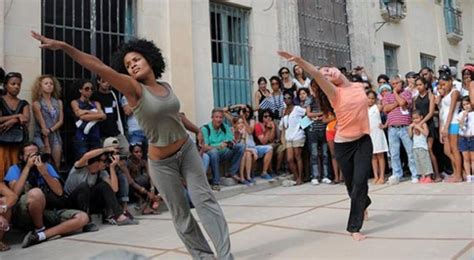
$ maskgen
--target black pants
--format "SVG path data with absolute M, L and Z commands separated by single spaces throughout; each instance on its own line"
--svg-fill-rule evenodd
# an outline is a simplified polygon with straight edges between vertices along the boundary
M 343 175 L 344 175 L 346 188 L 351 199 L 350 213 L 347 227 L 347 231 L 352 233 L 359 232 L 362 227 L 365 209 L 370 205 L 371 201 L 368 195 L 368 180 L 371 169 L 371 162 L 373 150 L 371 139 L 369 135 L 365 135 L 357 140 L 351 142 L 341 143 L 335 143 L 335 156 Z
M 123 212 L 119 204 L 115 194 L 109 184 L 103 181 L 99 181 L 98 183 L 91 187 L 89 187 L 87 183 L 83 183 L 77 187 L 68 197 L 70 208 L 76 209 L 89 213 L 87 214 L 98 213 L 102 213 L 104 209 L 110 210 L 114 215 L 116 217 L 120 216 Z

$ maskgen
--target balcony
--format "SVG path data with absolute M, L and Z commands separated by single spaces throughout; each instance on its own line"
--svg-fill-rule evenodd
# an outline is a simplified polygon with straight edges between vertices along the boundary
M 385 21 L 386 22 L 398 22 L 400 21 L 406 17 L 407 9 L 406 4 L 404 0 L 380 0 L 380 12 L 382 17 Z
M 462 22 L 462 13 L 460 10 L 450 7 L 445 7 L 444 9 L 444 13 L 446 29 L 447 37 L 450 42 L 454 44 L 456 44 L 462 40 L 463 39 Z

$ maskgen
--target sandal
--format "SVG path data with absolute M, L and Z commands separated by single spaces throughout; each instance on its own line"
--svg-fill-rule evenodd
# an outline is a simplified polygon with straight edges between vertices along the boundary
M 156 211 L 152 209 L 147 207 L 148 208 L 143 209 L 141 213 L 143 214 L 141 215 L 154 215 L 158 213 Z
M 7 251 L 10 249 L 10 246 L 1 241 L 0 242 L 0 252 Z

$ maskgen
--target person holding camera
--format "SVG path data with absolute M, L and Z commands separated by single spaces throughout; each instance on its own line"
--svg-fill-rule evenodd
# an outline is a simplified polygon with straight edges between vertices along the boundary
M 204 141 L 202 148 L 209 156 L 210 160 L 210 164 L 213 176 L 211 188 L 216 191 L 220 190 L 220 176 L 221 176 L 219 164 L 223 161 L 229 161 L 230 165 L 229 174 L 237 181 L 241 181 L 237 174 L 239 170 L 239 165 L 245 150 L 243 144 L 235 144 L 234 139 L 233 132 L 230 127 L 223 122 L 224 116 L 224 110 L 219 108 L 212 109 L 212 121 L 208 124 L 203 126 L 201 129 Z
M 20 196 L 19 200 L 14 210 L 14 215 L 13 219 L 15 224 L 22 228 L 29 229 L 34 227 L 34 231 L 28 232 L 22 243 L 22 247 L 25 248 L 45 241 L 49 238 L 54 236 L 68 234 L 73 232 L 82 230 L 89 220 L 87 214 L 78 210 L 66 209 L 63 197 L 63 189 L 58 176 L 52 165 L 48 163 L 49 157 L 44 154 L 39 153 L 39 148 L 37 144 L 31 142 L 23 145 L 20 151 L 20 163 L 11 166 L 5 178 L 5 180 L 16 195 Z
M 119 162 L 120 158 L 119 155 L 111 155 L 117 152 L 117 148 L 111 146 L 104 148 L 94 149 L 84 154 L 74 165 L 69 174 L 65 184 L 65 192 L 69 205 L 73 208 L 83 210 L 89 214 L 96 213 L 102 213 L 103 208 L 112 213 L 112 217 L 108 218 L 113 224 L 121 225 L 138 224 L 138 222 L 124 215 L 116 196 L 119 186 L 118 180 L 115 167 Z M 107 166 L 110 166 L 110 175 L 106 170 Z

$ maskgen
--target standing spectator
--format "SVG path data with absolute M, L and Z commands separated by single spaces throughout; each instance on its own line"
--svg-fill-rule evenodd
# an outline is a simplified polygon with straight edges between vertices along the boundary
M 311 80 L 306 76 L 304 71 L 300 66 L 295 64 L 293 67 L 293 75 L 294 73 L 293 83 L 295 84 L 296 88 L 296 89 L 305 88 L 309 88 L 311 83 Z
M 413 143 L 408 133 L 408 127 L 411 123 L 411 116 L 409 111 L 412 104 L 411 92 L 403 89 L 402 81 L 398 76 L 392 79 L 391 84 L 393 88 L 393 93 L 386 94 L 383 100 L 383 110 L 387 115 L 387 123 L 389 128 L 388 132 L 389 136 L 389 148 L 391 157 L 392 175 L 388 180 L 388 184 L 398 184 L 403 174 L 400 157 L 400 142 L 402 143 L 407 153 L 409 166 L 411 174 L 412 183 L 417 183 L 418 181 L 417 173 L 413 155 Z
M 416 98 L 418 95 L 418 90 L 415 84 L 415 81 L 419 76 L 416 72 L 412 71 L 409 72 L 405 74 L 406 85 L 406 89 L 410 91 L 412 95 L 412 98 Z
M 472 176 L 474 172 L 474 112 L 472 111 L 472 107 L 469 96 L 467 96 L 462 98 L 462 104 L 463 110 L 457 115 L 456 119 L 458 120 L 460 127 L 458 145 L 459 143 L 459 148 L 462 153 L 463 157 L 464 172 L 466 176 L 464 176 L 467 182 L 471 182 Z
M 380 88 L 382 85 L 390 83 L 389 82 L 389 78 L 388 76 L 384 74 L 380 74 L 377 78 L 378 89 L 379 88 Z M 379 89 L 378 90 L 379 94 L 380 93 L 380 89 Z
M 258 86 L 258 88 L 256 92 L 255 93 L 255 104 L 256 104 L 258 108 L 259 106 L 263 101 L 266 98 L 271 96 L 271 92 L 270 91 L 267 87 L 267 79 L 264 77 L 260 77 L 257 82 Z
M 325 116 L 322 107 L 320 96 L 323 94 L 315 80 L 311 80 L 311 89 L 312 95 L 309 100 L 306 110 L 307 116 L 312 119 L 312 124 L 305 129 L 306 142 L 310 153 L 310 161 L 312 178 L 311 183 L 314 185 L 319 185 L 320 169 L 322 170 L 322 182 L 328 184 L 333 182 L 329 178 L 329 173 L 328 169 L 329 167 L 328 146 L 326 138 L 326 131 L 327 123 L 325 120 Z M 321 150 L 322 164 L 320 164 L 319 155 L 319 150 Z M 300 93 L 299 89 L 298 93 Z
M 422 122 L 423 117 L 420 111 L 416 110 L 412 111 L 413 123 L 409 127 L 409 134 L 413 139 L 413 152 L 417 169 L 418 174 L 422 175 L 420 182 L 423 183 L 433 183 L 433 180 L 431 176 L 433 173 L 432 163 L 429 156 L 428 147 L 427 136 L 429 135 L 429 131 L 428 127 L 426 123 Z
M 430 89 L 430 85 L 429 84 L 424 77 L 419 77 L 414 81 L 419 93 L 414 100 L 414 110 L 418 110 L 422 115 L 422 119 L 421 124 L 426 123 L 428 127 L 429 132 L 427 140 L 428 144 L 428 149 L 430 156 L 430 160 L 432 163 L 434 171 L 435 182 L 441 181 L 440 173 L 438 165 L 438 161 L 434 152 L 433 146 L 435 141 L 438 137 L 438 131 L 436 128 L 434 120 L 435 106 L 436 106 L 435 97 Z
M 283 95 L 281 91 L 283 88 L 283 84 L 280 78 L 276 76 L 272 76 L 270 79 L 270 82 L 272 90 L 272 94 L 261 102 L 259 108 L 260 109 L 271 109 L 273 114 L 274 119 L 279 121 L 281 118 L 285 107 L 285 103 L 283 99 Z
M 118 181 L 115 168 L 120 159 L 118 155 L 112 155 L 117 149 L 110 146 L 106 148 L 100 148 L 92 150 L 84 154 L 79 160 L 74 163 L 74 167 L 71 170 L 66 181 L 64 191 L 68 199 L 68 203 L 75 209 L 79 209 L 89 214 L 96 213 L 112 212 L 112 215 L 105 218 L 111 223 L 121 225 L 138 224 L 138 222 L 124 215 L 115 194 L 118 190 Z M 108 163 L 110 167 L 110 175 L 106 170 Z
M 127 118 L 128 141 L 130 145 L 141 144 L 143 147 L 144 154 L 146 154 L 147 144 L 148 146 L 148 141 L 143 130 L 139 125 L 133 113 L 132 109 L 128 103 L 127 99 L 124 95 L 121 99 L 121 103 L 124 113 Z
M 30 110 L 28 102 L 18 98 L 21 89 L 22 75 L 17 72 L 10 72 L 5 76 L 4 83 L 6 94 L 0 97 L 0 158 L 2 158 L 0 165 L 0 178 L 3 180 L 4 175 L 10 166 L 17 163 L 21 144 L 27 141 L 27 128 L 30 117 Z
M 280 127 L 284 132 L 284 137 L 286 142 L 287 160 L 290 170 L 293 175 L 297 185 L 302 184 L 303 165 L 302 156 L 302 150 L 304 146 L 305 142 L 305 134 L 299 123 L 306 113 L 306 109 L 299 106 L 295 106 L 293 102 L 294 96 L 292 90 L 286 90 L 284 93 L 284 98 L 286 106 L 283 117 L 280 123 Z
M 64 120 L 63 105 L 62 101 L 60 99 L 61 90 L 59 81 L 54 77 L 50 75 L 43 75 L 38 77 L 33 85 L 32 96 L 33 106 L 32 104 L 34 118 L 36 122 L 35 127 L 34 142 L 39 145 L 40 151 L 52 154 L 52 158 L 56 169 L 60 169 L 62 153 L 62 142 L 59 130 L 63 124 Z
M 282 86 L 283 86 L 282 90 L 284 91 L 286 90 L 290 90 L 293 92 L 293 96 L 296 90 L 296 86 L 293 81 L 292 78 L 289 68 L 285 67 L 281 67 L 278 72 L 278 74 L 282 82 Z
M 470 95 L 469 94 L 469 86 L 472 81 L 474 81 L 474 64 L 468 64 L 470 63 L 464 65 L 462 72 L 462 86 L 461 95 L 462 97 Z
M 27 143 L 20 149 L 20 157 L 21 163 L 11 166 L 5 178 L 9 186 L 20 198 L 16 206 L 13 218 L 18 226 L 29 229 L 34 226 L 34 231 L 28 232 L 24 238 L 21 246 L 25 248 L 45 241 L 49 238 L 59 235 L 64 235 L 76 231 L 96 231 L 91 229 L 83 229 L 89 221 L 87 214 L 78 210 L 64 209 L 64 204 L 62 199 L 63 193 L 63 189 L 58 175 L 52 166 L 48 163 L 43 161 L 44 157 L 40 155 L 38 146 L 34 143 Z
M 130 147 L 130 154 L 129 158 L 126 164 L 131 178 L 129 181 L 131 187 L 139 199 L 139 207 L 142 214 L 153 214 L 159 206 L 160 199 L 155 193 L 155 188 L 152 184 L 150 178 L 148 169 L 148 165 L 143 158 L 143 146 L 140 144 L 132 144 Z
M 385 154 L 388 150 L 387 140 L 384 131 L 385 126 L 386 125 L 382 124 L 380 112 L 382 109 L 382 105 L 377 103 L 377 99 L 375 91 L 371 91 L 367 92 L 368 102 L 369 109 L 368 110 L 369 118 L 370 134 L 373 146 L 372 168 L 374 175 L 373 184 L 383 184 L 385 181 L 384 173 L 385 175 Z
M 8 232 L 10 228 L 10 222 L 12 213 L 12 209 L 17 201 L 18 197 L 13 191 L 9 189 L 7 185 L 2 181 L 0 184 L 0 252 L 9 250 L 11 248 L 3 242 L 3 238 L 6 232 Z
M 437 88 L 438 83 L 435 79 L 434 76 L 434 71 L 429 67 L 425 67 L 421 69 L 419 73 L 419 76 L 423 77 L 428 82 L 433 93 L 433 94 L 438 95 Z
M 77 161 L 88 151 L 101 147 L 100 134 L 100 130 L 97 124 L 100 121 L 105 120 L 106 117 L 99 102 L 92 101 L 90 100 L 93 90 L 92 81 L 83 79 L 85 80 L 79 80 L 75 82 L 75 86 L 80 94 L 78 99 L 71 101 L 71 106 L 75 116 L 76 131 L 74 139 L 75 157 Z
M 462 161 L 458 146 L 459 123 L 456 117 L 459 111 L 460 104 L 459 100 L 460 94 L 458 90 L 454 87 L 452 77 L 448 74 L 441 74 L 439 81 L 439 86 L 445 93 L 440 103 L 440 137 L 441 141 L 444 145 L 444 152 L 450 160 L 454 171 L 452 176 L 444 181 L 451 182 L 462 182 L 462 171 L 461 167 Z
M 220 162 L 225 161 L 229 161 L 230 165 L 229 173 L 236 181 L 240 181 L 240 179 L 237 175 L 241 159 L 244 153 L 244 146 L 241 144 L 235 144 L 233 133 L 230 127 L 223 122 L 224 117 L 224 113 L 223 109 L 216 108 L 212 110 L 212 121 L 201 128 L 204 140 L 203 149 L 209 155 L 211 168 L 213 177 L 211 189 L 216 190 L 220 190 L 220 180 L 221 176 L 220 169 Z
M 123 154 L 128 155 L 129 143 L 125 135 L 122 117 L 124 114 L 119 102 L 118 96 L 111 88 L 110 83 L 104 80 L 99 77 L 97 80 L 98 87 L 91 97 L 91 100 L 94 101 L 99 102 L 104 111 L 106 116 L 105 120 L 98 122 L 99 126 L 102 140 L 109 137 L 114 137 L 118 139 L 120 147 L 119 148 L 120 153 Z

